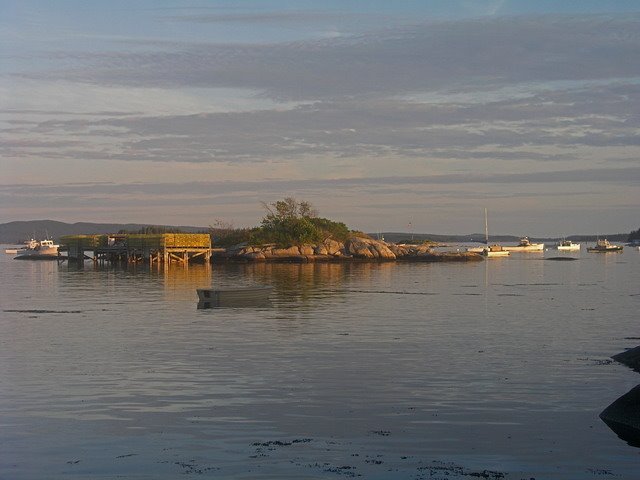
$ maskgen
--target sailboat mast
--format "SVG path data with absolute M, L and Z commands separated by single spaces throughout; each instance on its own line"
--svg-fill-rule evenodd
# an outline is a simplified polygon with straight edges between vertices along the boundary
M 485 216 L 485 243 L 487 246 L 489 242 L 488 231 L 488 225 L 487 214 L 487 210 L 486 206 L 484 210 Z

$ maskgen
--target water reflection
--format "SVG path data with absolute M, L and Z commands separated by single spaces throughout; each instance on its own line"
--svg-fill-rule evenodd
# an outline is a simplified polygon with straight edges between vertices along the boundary
M 206 309 L 229 308 L 270 308 L 273 304 L 269 298 L 253 298 L 249 299 L 236 299 L 230 300 L 206 301 L 197 301 L 197 309 Z
M 31 264 L 0 258 L 3 289 L 0 293 L 0 415 L 2 419 L 0 470 L 9 478 L 67 478 L 74 476 L 174 478 L 214 465 L 216 478 L 327 478 L 354 473 L 365 478 L 487 477 L 496 478 L 585 478 L 585 472 L 609 472 L 617 478 L 638 478 L 637 453 L 592 419 L 616 396 L 628 389 L 628 373 L 599 360 L 620 348 L 637 329 L 639 254 L 625 251 L 610 258 L 584 253 L 579 262 L 549 262 L 516 254 L 504 260 L 465 264 L 392 264 L 360 263 L 192 265 L 167 269 L 142 265 L 83 265 Z M 275 291 L 270 307 L 195 310 L 196 288 L 271 285 Z M 636 440 L 613 424 L 621 438 L 636 446 Z
M 212 282 L 212 266 L 209 264 L 194 264 L 190 265 L 177 265 L 168 267 L 163 267 L 156 265 L 154 268 L 158 275 L 162 275 L 164 297 L 169 300 L 184 299 L 196 299 L 196 289 L 201 288 L 208 288 Z
M 295 304 L 308 305 L 316 299 L 325 297 L 342 288 L 350 275 L 351 265 L 330 263 L 284 264 L 278 263 L 254 263 L 252 264 L 231 264 L 223 266 L 224 272 L 227 282 L 238 282 L 238 285 L 269 285 L 273 287 L 278 304 L 287 305 Z

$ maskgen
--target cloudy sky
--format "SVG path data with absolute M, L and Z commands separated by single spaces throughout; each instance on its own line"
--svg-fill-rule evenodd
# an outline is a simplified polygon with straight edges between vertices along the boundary
M 536 236 L 626 232 L 640 228 L 640 3 L 635 0 L 334 0 L 194 1 L 162 0 L 58 1 L 0 0 L 0 222 L 35 219 L 207 226 L 221 220 L 239 227 L 256 225 L 264 213 L 260 204 L 291 196 L 312 202 L 321 214 L 363 231 L 409 231 L 459 234 L 484 230 L 483 208 L 488 208 L 492 233 Z

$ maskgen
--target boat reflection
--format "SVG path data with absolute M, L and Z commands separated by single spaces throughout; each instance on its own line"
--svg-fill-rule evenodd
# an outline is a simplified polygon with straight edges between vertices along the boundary
M 242 299 L 214 301 L 197 301 L 197 309 L 207 309 L 230 308 L 268 308 L 273 306 L 272 301 L 268 298 L 264 299 Z

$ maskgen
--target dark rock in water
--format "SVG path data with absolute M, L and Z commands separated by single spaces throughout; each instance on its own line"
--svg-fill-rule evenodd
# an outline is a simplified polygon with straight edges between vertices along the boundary
M 578 260 L 578 258 L 570 257 L 548 257 L 550 258 L 546 258 L 546 260 L 557 261 L 573 261 Z
M 638 385 L 608 406 L 599 416 L 615 434 L 620 438 L 632 446 L 640 448 L 640 385 Z
M 635 347 L 617 354 L 611 357 L 618 362 L 631 368 L 636 372 L 640 373 L 640 346 Z

